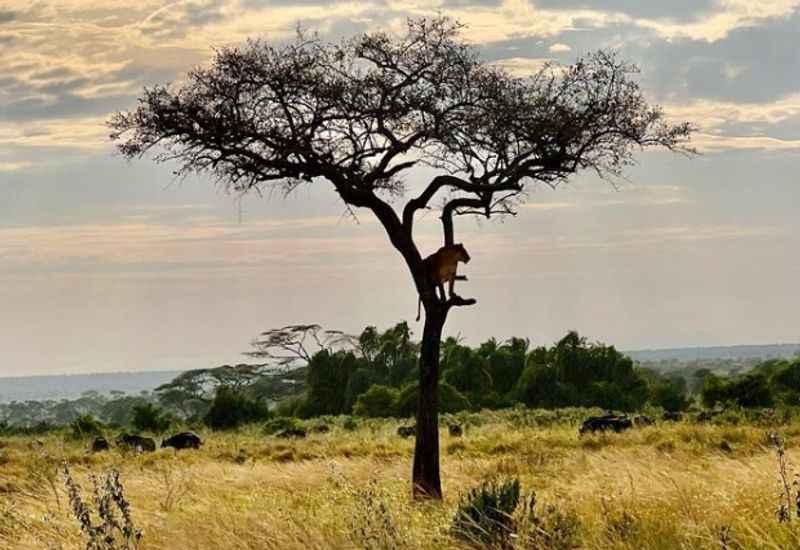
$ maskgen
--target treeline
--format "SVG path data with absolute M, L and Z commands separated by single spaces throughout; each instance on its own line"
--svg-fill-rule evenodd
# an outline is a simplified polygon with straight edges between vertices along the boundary
M 419 348 L 406 322 L 382 331 L 370 326 L 354 337 L 312 325 L 295 325 L 263 333 L 253 344 L 255 350 L 245 354 L 261 362 L 187 371 L 152 391 L 133 396 L 116 392 L 107 397 L 91 391 L 74 400 L 14 402 L 0 405 L 0 430 L 19 429 L 44 431 L 53 426 L 71 425 L 79 419 L 92 418 L 109 426 L 144 426 L 143 416 L 162 426 L 178 422 L 224 429 L 277 416 L 307 418 L 329 415 L 351 415 L 365 417 L 412 417 L 416 409 Z M 618 411 L 638 411 L 650 405 L 672 411 L 684 410 L 697 402 L 707 407 L 731 405 L 748 408 L 800 405 L 800 360 L 768 360 L 741 374 L 723 376 L 705 367 L 693 370 L 688 380 L 677 372 L 664 373 L 640 366 L 611 346 L 589 340 L 571 331 L 552 346 L 532 347 L 527 339 L 488 340 L 474 347 L 452 337 L 442 342 L 439 405 L 443 413 L 524 406 L 530 408 L 596 407 Z
M 531 348 L 527 339 L 512 338 L 504 342 L 491 339 L 475 347 L 465 345 L 452 337 L 442 342 L 440 400 L 440 410 L 444 412 L 504 408 L 522 404 L 531 408 L 592 407 L 626 411 L 640 410 L 647 403 L 670 410 L 683 410 L 689 405 L 685 382 L 680 378 L 668 378 L 636 367 L 632 360 L 610 346 L 589 342 L 574 331 L 552 346 Z M 416 406 L 418 345 L 412 341 L 408 325 L 402 323 L 382 333 L 369 326 L 359 337 L 356 349 L 336 352 L 320 351 L 309 361 L 304 395 L 282 402 L 278 408 L 280 414 L 305 418 L 322 415 L 353 414 L 360 416 L 412 416 Z
M 702 384 L 701 397 L 703 405 L 710 407 L 729 404 L 747 408 L 786 406 L 800 406 L 800 357 L 792 360 L 769 360 L 761 363 L 746 373 L 733 376 L 722 377 L 708 371 L 702 373 Z
M 232 365 L 187 371 L 151 392 L 132 397 L 120 394 L 107 397 L 90 392 L 76 400 L 13 403 L 0 406 L 0 423 L 26 427 L 70 424 L 78 418 L 89 416 L 110 425 L 131 426 L 136 407 L 155 406 L 163 417 L 222 429 L 279 415 L 302 418 L 346 414 L 367 417 L 412 417 L 416 409 L 419 347 L 408 325 L 403 322 L 382 332 L 371 326 L 355 337 L 332 331 L 324 331 L 316 325 L 297 325 L 263 333 L 248 356 L 264 360 L 260 363 Z M 440 411 L 445 412 L 504 408 L 522 405 L 532 408 L 593 407 L 633 412 L 649 404 L 669 410 L 683 410 L 690 404 L 685 381 L 679 377 L 668 377 L 635 365 L 632 360 L 611 346 L 589 341 L 572 331 L 552 346 L 532 347 L 527 339 L 515 338 L 502 342 L 492 338 L 473 348 L 452 337 L 442 342 L 441 357 Z

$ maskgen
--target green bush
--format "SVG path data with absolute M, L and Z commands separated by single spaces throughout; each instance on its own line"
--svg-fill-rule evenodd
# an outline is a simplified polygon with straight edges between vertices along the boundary
M 443 414 L 452 413 L 469 410 L 471 407 L 470 401 L 460 392 L 454 386 L 442 381 L 439 385 L 439 412 Z M 418 396 L 418 384 L 410 384 L 401 389 L 397 400 L 396 411 L 398 416 L 402 418 L 410 418 L 416 415 Z
M 78 439 L 89 437 L 93 437 L 101 435 L 104 427 L 103 424 L 90 415 L 86 414 L 77 417 L 76 419 L 71 422 L 70 426 L 72 430 L 72 437 Z
M 259 422 L 266 420 L 271 416 L 266 404 L 251 398 L 231 388 L 223 386 L 218 389 L 210 408 L 203 420 L 205 425 L 215 430 L 223 430 L 232 429 L 245 424 Z
M 344 420 L 343 425 L 343 429 L 347 430 L 348 431 L 354 431 L 359 428 L 358 427 L 358 423 L 355 418 L 350 417 L 348 417 Z
M 500 483 L 492 481 L 486 481 L 463 496 L 452 522 L 452 532 L 456 537 L 477 548 L 511 548 L 511 536 L 515 531 L 515 521 L 513 515 L 519 503 L 520 493 L 520 484 L 517 478 Z
M 158 407 L 150 403 L 133 406 L 133 413 L 132 426 L 139 431 L 148 431 L 154 433 L 162 433 L 168 430 L 171 424 L 171 419 Z
M 399 394 L 398 390 L 387 386 L 379 385 L 373 385 L 364 393 L 358 397 L 353 408 L 353 414 L 356 416 L 372 418 L 385 418 L 395 416 L 397 412 L 396 407 Z

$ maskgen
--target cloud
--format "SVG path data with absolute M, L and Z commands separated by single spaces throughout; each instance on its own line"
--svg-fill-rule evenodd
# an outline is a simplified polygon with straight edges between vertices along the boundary
M 342 223 L 336 216 L 265 221 L 243 224 L 210 223 L 189 226 L 141 223 L 91 224 L 52 226 L 0 227 L 0 267 L 10 271 L 78 271 L 86 273 L 100 271 L 237 270 L 259 267 L 276 270 L 292 269 L 296 273 L 306 270 L 318 270 L 320 265 L 334 264 L 334 258 L 343 257 L 345 264 L 364 256 L 388 253 L 383 235 L 371 231 L 369 235 L 347 235 L 325 236 L 325 232 Z M 307 232 L 324 228 L 323 235 L 315 236 Z
M 6 24 L 12 22 L 17 18 L 17 14 L 13 11 L 0 8 L 0 25 Z
M 547 63 L 553 60 L 546 58 L 533 58 L 511 57 L 492 61 L 491 64 L 501 67 L 514 76 L 522 77 L 526 77 L 536 73 Z
M 800 152 L 800 139 L 781 139 L 765 136 L 733 136 L 701 133 L 697 133 L 693 139 L 693 144 L 699 151 L 711 153 L 729 150 L 755 150 L 778 151 L 796 151 Z
M 23 169 L 29 166 L 32 163 L 26 162 L 6 162 L 0 161 L 0 173 L 7 172 L 15 172 Z
M 54 119 L 31 122 L 26 120 L 4 123 L 0 120 L 0 146 L 7 147 L 43 147 L 66 148 L 82 150 L 94 150 L 111 147 L 108 138 L 108 130 L 105 124 L 105 117 L 78 119 Z
M 548 50 L 553 53 L 563 53 L 571 51 L 571 47 L 569 45 L 561 43 L 556 43 L 549 46 Z

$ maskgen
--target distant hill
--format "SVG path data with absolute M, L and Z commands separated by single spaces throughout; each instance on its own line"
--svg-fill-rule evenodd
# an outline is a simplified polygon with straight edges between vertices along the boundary
M 645 362 L 653 362 L 670 361 L 681 362 L 715 360 L 764 360 L 778 358 L 790 358 L 800 355 L 800 343 L 793 344 L 745 345 L 664 349 L 624 351 L 624 353 L 636 361 Z
M 146 390 L 151 390 L 175 378 L 182 371 L 156 371 L 154 372 L 132 372 L 89 374 L 23 377 L 0 377 L 0 403 L 6 403 L 11 401 L 75 399 L 87 391 L 94 391 L 107 396 L 112 391 L 121 391 L 132 396 Z

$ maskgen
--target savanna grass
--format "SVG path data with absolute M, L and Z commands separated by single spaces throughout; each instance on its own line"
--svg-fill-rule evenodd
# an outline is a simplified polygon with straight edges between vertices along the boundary
M 70 431 L 4 438 L 0 471 L 0 550 L 47 548 L 83 550 L 87 542 L 72 514 L 67 491 L 58 476 L 60 464 L 67 463 L 76 485 L 91 488 L 90 477 L 116 470 L 125 484 L 125 498 L 133 510 L 142 550 L 292 549 L 385 548 L 455 549 L 468 547 L 450 528 L 459 503 L 469 489 L 496 477 L 520 479 L 521 503 L 514 515 L 515 534 L 508 539 L 513 548 L 540 549 L 771 549 L 800 547 L 800 520 L 780 522 L 775 510 L 784 502 L 772 431 L 782 436 L 788 484 L 792 487 L 795 466 L 800 466 L 800 426 L 792 419 L 785 424 L 662 423 L 621 433 L 577 436 L 579 421 L 593 411 L 579 410 L 550 412 L 517 410 L 454 415 L 441 422 L 442 474 L 446 499 L 440 503 L 411 501 L 409 483 L 413 440 L 397 437 L 396 429 L 409 420 L 354 420 L 346 417 L 325 419 L 329 432 L 308 431 L 306 438 L 281 439 L 264 433 L 263 425 L 250 425 L 233 432 L 200 432 L 205 442 L 200 451 L 159 450 L 134 456 L 117 451 L 88 454 L 89 439 L 73 439 Z M 457 422 L 465 428 L 463 437 L 450 437 L 446 425 Z M 537 497 L 532 511 L 523 506 L 533 491 Z M 41 439 L 43 446 L 30 446 L 34 438 Z

